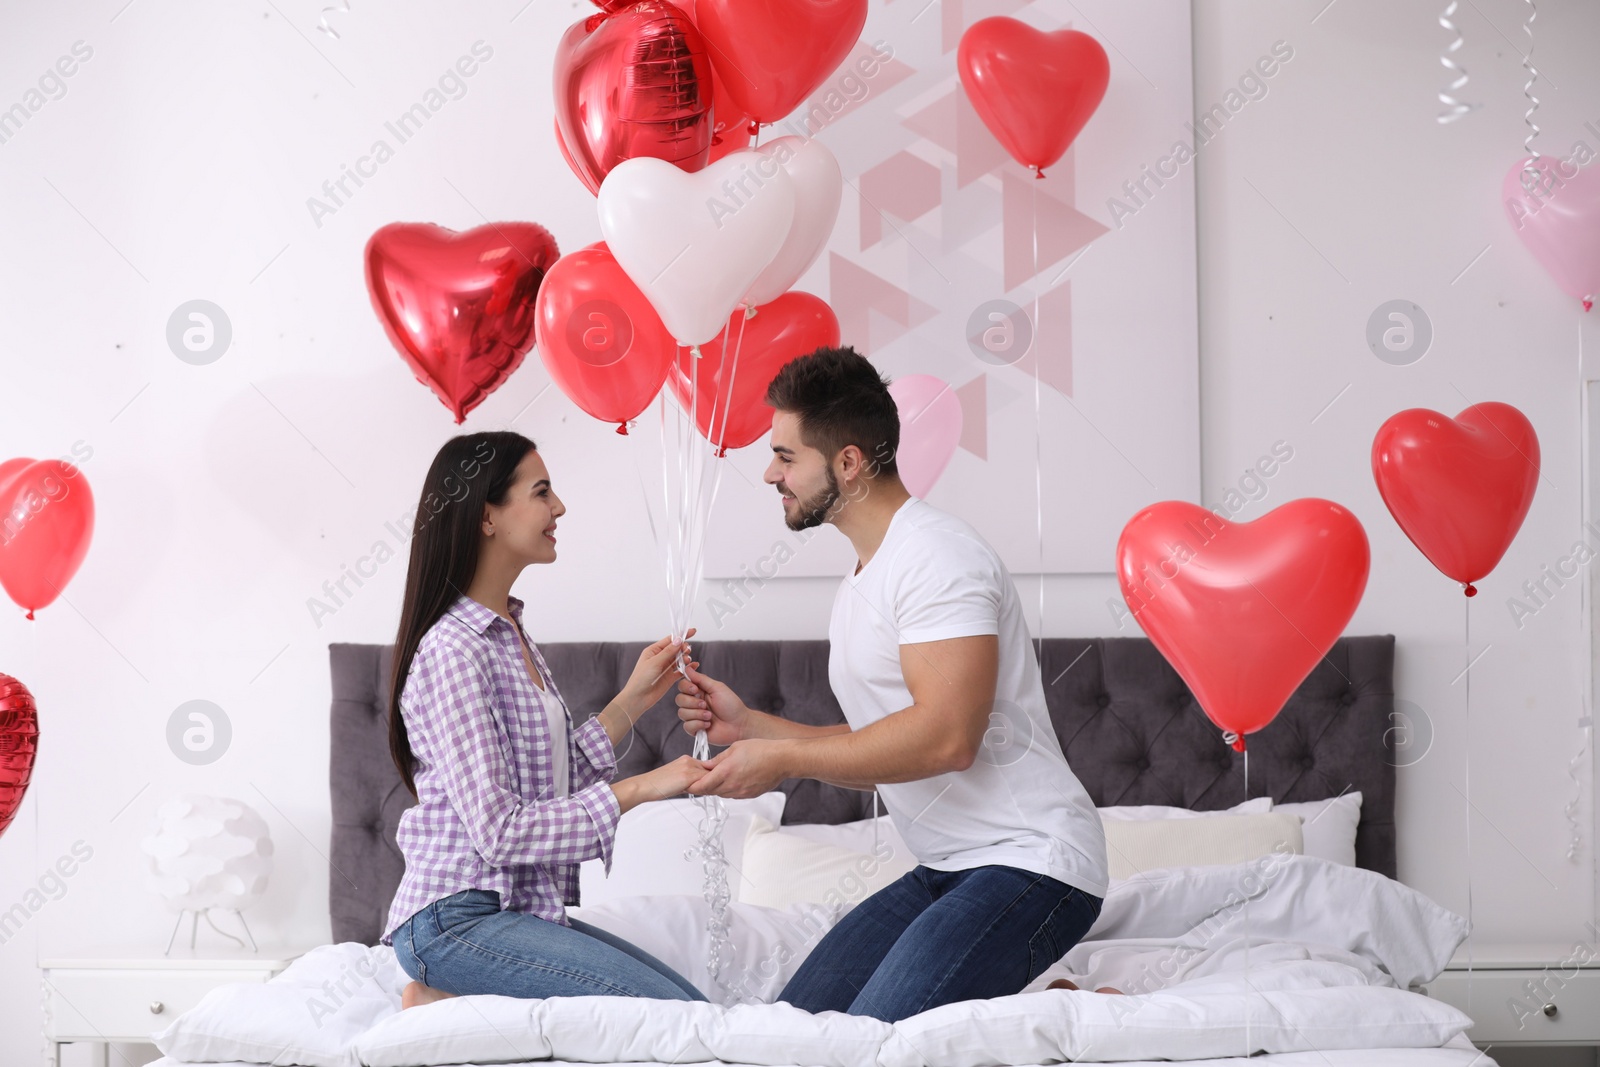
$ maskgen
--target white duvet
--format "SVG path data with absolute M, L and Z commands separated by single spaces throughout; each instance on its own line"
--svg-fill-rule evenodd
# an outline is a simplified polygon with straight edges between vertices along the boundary
M 632 941 L 676 968 L 721 1003 L 690 1003 L 614 997 L 523 999 L 494 996 L 460 997 L 401 1012 L 398 993 L 407 980 L 390 950 L 349 943 L 313 949 L 270 983 L 221 988 L 152 1039 L 174 1061 L 385 1067 L 528 1061 L 702 1063 L 836 1067 L 983 1067 L 1075 1061 L 1195 1060 L 1318 1050 L 1440 1048 L 1472 1024 L 1466 1015 L 1407 988 L 1434 979 L 1467 934 L 1467 922 L 1407 887 L 1373 872 L 1303 856 L 1271 856 L 1231 866 L 1167 868 L 1113 884 L 1099 919 L 1083 941 L 1019 995 L 946 1005 L 893 1024 L 834 1012 L 813 1015 L 773 999 L 808 951 L 849 905 L 770 909 L 734 904 L 735 978 L 713 986 L 703 964 L 705 904 L 689 897 L 639 897 L 573 912 Z M 1050 979 L 1069 975 L 1083 991 L 1045 990 Z M 1102 984 L 1124 989 L 1128 997 L 1088 992 Z

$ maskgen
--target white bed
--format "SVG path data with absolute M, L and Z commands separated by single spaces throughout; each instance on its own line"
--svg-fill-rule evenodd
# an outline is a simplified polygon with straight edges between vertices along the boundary
M 400 1012 L 404 976 L 389 948 L 373 947 L 402 867 L 392 833 L 406 802 L 383 732 L 387 646 L 331 645 L 334 691 L 330 769 L 334 816 L 330 905 L 337 944 L 313 949 L 269 984 L 220 988 L 158 1035 L 163 1067 L 208 1063 L 360 1067 L 527 1063 L 711 1063 L 773 1067 L 990 1067 L 1067 1062 L 1248 1064 L 1493 1067 L 1462 1035 L 1470 1020 L 1454 1008 L 1410 990 L 1434 979 L 1467 934 L 1467 922 L 1395 880 L 1392 635 L 1343 637 L 1271 725 L 1254 738 L 1249 793 L 1240 766 L 1158 653 L 1143 638 L 1047 639 L 1040 643 L 1054 727 L 1106 823 L 1113 881 L 1099 919 L 1081 943 L 1016 996 L 946 1005 L 894 1024 L 837 1013 L 810 1015 L 774 1000 L 812 946 L 850 907 L 915 864 L 887 819 L 871 819 L 867 795 L 805 781 L 755 800 L 729 802 L 723 845 L 735 873 L 730 920 L 734 959 L 718 983 L 709 972 L 700 861 L 685 857 L 699 818 L 688 799 L 639 806 L 623 817 L 609 879 L 586 864 L 577 916 L 626 938 L 681 971 L 712 1003 L 585 997 L 538 1000 L 467 996 Z M 842 720 L 826 684 L 826 642 L 715 642 L 700 649 L 709 670 L 788 716 L 819 725 Z M 578 720 L 605 705 L 640 645 L 543 645 Z M 669 712 L 641 722 L 619 763 L 619 773 L 639 773 L 685 752 L 688 742 Z M 1069 978 L 1083 990 L 1045 989 L 1057 977 Z M 1105 984 L 1127 991 L 1126 997 L 1089 992 Z
M 823 1067 L 981 1067 L 1074 1061 L 1229 1063 L 1321 1064 L 1493 1065 L 1461 1035 L 1471 1020 L 1444 1003 L 1408 990 L 1435 977 L 1467 934 L 1466 920 L 1381 874 L 1311 856 L 1270 853 L 1239 864 L 1161 868 L 1116 882 L 1090 935 L 1018 995 L 947 1005 L 893 1024 L 839 1013 L 810 1014 L 771 1000 L 803 958 L 805 948 L 853 904 L 733 905 L 735 956 L 747 978 L 736 991 L 715 986 L 704 966 L 706 904 L 693 896 L 619 897 L 575 912 L 653 952 L 724 1003 L 685 1003 L 603 996 L 524 1000 L 491 996 L 463 997 L 400 1012 L 397 998 L 406 980 L 389 949 L 349 943 L 315 949 L 267 985 L 225 987 L 157 1036 L 167 1067 L 212 1062 L 392 1067 L 473 1063 L 715 1063 Z M 1105 984 L 1146 991 L 1123 997 L 1087 991 Z M 1044 989 L 1056 977 L 1071 977 L 1083 990 Z

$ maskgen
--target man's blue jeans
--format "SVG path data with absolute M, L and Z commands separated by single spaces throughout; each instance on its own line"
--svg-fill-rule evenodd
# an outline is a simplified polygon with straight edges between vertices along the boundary
M 948 873 L 920 865 L 851 910 L 819 942 L 787 984 L 778 999 L 812 1012 L 832 1010 L 894 1022 L 945 1003 L 1016 994 L 1072 948 L 1097 920 L 1104 899 L 1043 875 L 998 864 Z
M 498 892 L 473 889 L 456 893 L 425 906 L 394 931 L 393 946 L 402 969 L 414 979 L 436 989 L 455 994 L 494 994 L 525 998 L 591 995 L 614 995 L 666 999 L 707 1001 L 706 996 L 665 963 L 622 938 L 568 916 L 571 928 L 530 914 L 501 910 Z

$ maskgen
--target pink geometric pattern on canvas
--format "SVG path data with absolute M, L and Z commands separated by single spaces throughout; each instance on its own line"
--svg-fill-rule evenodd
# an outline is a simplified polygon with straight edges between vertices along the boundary
M 773 127 L 764 128 L 759 142 L 764 142 L 775 136 L 787 134 L 813 136 L 825 127 L 872 102 L 887 90 L 913 76 L 916 70 L 896 58 L 881 59 L 871 43 L 864 40 L 859 42 L 834 74 L 793 114 Z M 850 90 L 843 80 L 850 77 L 865 90 Z M 863 76 L 859 65 L 864 60 L 873 72 L 870 77 Z
M 1049 353 L 1044 359 L 1037 361 L 1039 382 L 1070 398 L 1073 394 L 1071 308 L 1071 281 L 1066 281 L 1043 293 L 1039 298 L 1036 319 L 1034 303 L 1030 302 L 1023 307 L 1033 322 L 1033 336 L 1027 352 L 1012 367 L 1030 377 L 1034 376 L 1037 353 Z
M 937 315 L 936 309 L 915 298 L 905 290 L 830 250 L 829 257 L 829 301 L 839 321 L 842 343 L 855 346 L 863 355 L 868 355 Z M 880 335 L 873 336 L 871 329 L 874 311 L 879 313 Z
M 959 443 L 961 447 L 983 460 L 987 460 L 987 392 L 988 374 L 980 374 L 976 379 L 954 389 L 963 413 L 962 430 Z
M 1042 179 L 1036 179 L 1016 169 L 1002 171 L 1004 231 L 1004 287 L 1009 291 L 1029 280 L 1035 273 L 1034 240 L 1037 233 L 1037 272 L 1045 274 L 1048 284 L 1050 268 L 1108 231 L 1108 227 L 1073 207 L 1075 188 L 1073 149 Z M 1037 197 L 1037 220 L 1033 217 Z
M 938 168 L 905 151 L 901 151 L 861 174 L 859 182 L 860 210 L 860 248 L 864 250 L 884 239 L 884 213 L 909 222 L 938 207 L 941 201 L 940 173 Z
M 949 300 L 948 282 L 936 289 L 924 270 L 912 270 L 905 289 L 856 260 L 856 254 L 879 248 L 904 229 L 908 256 L 980 256 L 1001 292 L 1039 318 L 1029 350 L 1010 369 L 990 368 L 956 389 L 964 417 L 960 447 L 987 461 L 989 408 L 1019 385 L 1030 393 L 1036 366 L 1039 384 L 1070 398 L 1073 389 L 1071 284 L 1061 279 L 1062 265 L 1109 229 L 1076 207 L 1073 149 L 1041 181 L 1015 163 L 978 116 L 957 77 L 952 56 L 965 29 L 983 17 L 1013 14 L 1029 6 L 1029 0 L 884 0 L 917 7 L 916 19 L 925 18 L 938 3 L 942 54 L 949 69 L 915 71 L 894 59 L 882 64 L 863 99 L 831 114 L 834 118 L 860 107 L 875 117 L 869 121 L 886 120 L 948 154 L 944 163 L 898 138 L 886 138 L 847 174 L 859 201 L 858 250 L 829 252 L 829 299 L 839 319 L 844 340 L 870 356 L 941 313 L 930 304 Z M 897 115 L 881 91 L 915 75 L 913 99 L 926 102 L 907 115 Z M 839 106 L 819 91 L 809 103 Z M 990 175 L 999 176 L 998 196 L 992 183 L 977 184 Z M 882 259 L 872 260 L 877 270 L 886 269 Z
M 998 141 L 983 124 L 964 91 L 957 85 L 952 91 L 901 121 L 905 127 L 955 155 L 957 159 L 957 188 L 962 188 L 1007 163 L 1010 158 Z

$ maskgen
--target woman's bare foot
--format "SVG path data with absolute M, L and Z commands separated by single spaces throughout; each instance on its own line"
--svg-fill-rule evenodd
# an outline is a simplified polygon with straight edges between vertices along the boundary
M 429 987 L 418 981 L 412 981 L 404 989 L 402 995 L 402 1010 L 424 1004 L 431 1003 L 456 996 L 457 995 Z
M 1051 982 L 1047 987 L 1049 989 L 1064 988 L 1062 989 L 1077 990 L 1081 989 L 1076 984 L 1067 979 L 1059 978 Z M 1124 995 L 1121 990 L 1108 986 L 1102 986 L 1095 990 L 1097 993 Z

